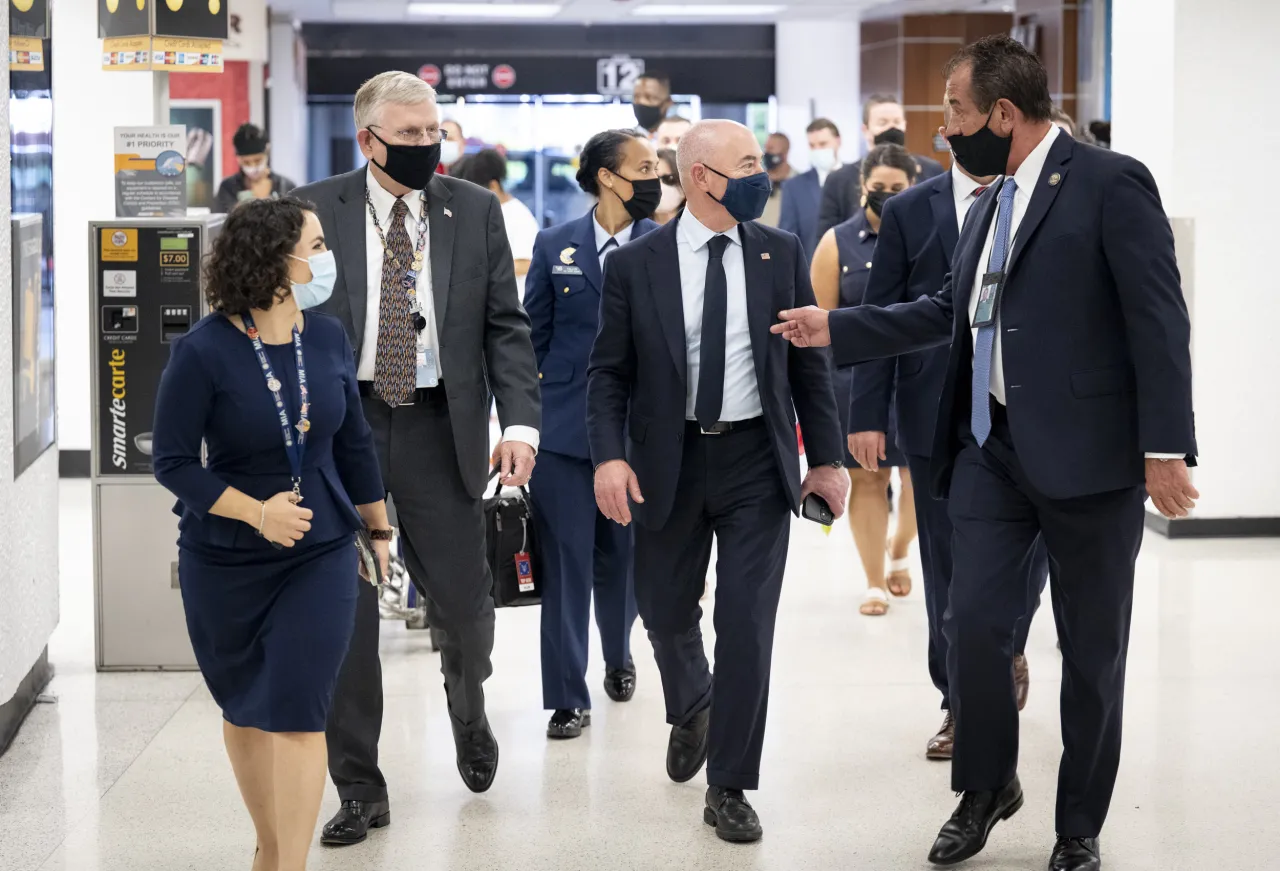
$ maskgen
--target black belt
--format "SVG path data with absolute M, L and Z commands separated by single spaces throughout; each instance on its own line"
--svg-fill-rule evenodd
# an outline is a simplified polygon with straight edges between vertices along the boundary
M 720 435 L 748 430 L 764 426 L 766 420 L 762 416 L 738 421 L 721 421 L 706 429 L 702 428 L 697 421 L 686 421 L 686 427 L 692 434 L 710 436 Z
M 417 388 L 409 398 L 398 405 L 402 406 L 425 403 L 446 401 L 445 388 L 441 382 L 436 387 L 428 388 Z M 379 398 L 374 388 L 374 382 L 368 381 L 359 381 L 358 388 L 360 396 L 366 398 Z

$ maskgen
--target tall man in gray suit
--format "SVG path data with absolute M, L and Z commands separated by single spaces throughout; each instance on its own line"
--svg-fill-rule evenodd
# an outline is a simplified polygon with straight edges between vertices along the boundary
M 495 398 L 504 433 L 496 457 L 505 485 L 523 485 L 530 477 L 539 440 L 540 398 L 529 320 L 518 302 L 512 258 L 498 200 L 486 189 L 435 173 L 443 137 L 434 89 L 413 75 L 389 71 L 370 80 L 357 92 L 354 109 L 358 141 L 369 166 L 298 189 L 295 195 L 316 203 L 328 245 L 336 252 L 339 274 L 327 311 L 343 320 L 353 343 L 365 413 L 373 430 L 387 487 L 396 504 L 408 568 L 426 594 L 429 623 L 440 631 L 443 673 L 462 780 L 476 793 L 489 789 L 498 768 L 498 746 L 486 718 L 482 685 L 492 672 L 494 607 L 486 558 L 482 503 L 487 471 L 490 397 Z M 362 584 L 353 640 L 338 684 L 328 730 L 330 771 L 343 806 L 322 832 L 324 844 L 355 844 L 390 821 L 386 782 L 376 763 L 382 708 L 378 602 L 374 588 Z

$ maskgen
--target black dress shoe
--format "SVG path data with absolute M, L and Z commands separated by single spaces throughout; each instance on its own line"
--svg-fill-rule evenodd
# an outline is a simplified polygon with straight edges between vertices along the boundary
M 610 699 L 616 702 L 627 702 L 633 697 L 636 686 L 636 674 L 634 668 L 612 669 L 607 671 L 604 682 L 605 690 Z
M 763 831 L 757 814 L 746 799 L 742 790 L 713 787 L 709 787 L 706 796 L 706 806 L 704 810 L 704 823 L 715 827 L 717 836 L 721 839 L 729 842 L 742 843 L 758 841 L 762 837 Z
M 547 730 L 548 737 L 554 739 L 568 739 L 580 737 L 584 727 L 589 726 L 591 722 L 591 711 L 582 709 L 563 709 L 555 711 L 550 720 Z
M 1097 838 L 1071 838 L 1059 836 L 1048 865 L 1049 871 L 1101 871 L 1100 845 Z
M 387 827 L 390 823 L 389 803 L 386 801 L 376 802 L 344 801 L 340 810 L 322 829 L 321 843 L 330 846 L 346 846 L 360 843 L 366 840 L 369 829 Z
M 997 822 L 1008 819 L 1022 807 L 1024 799 L 1019 780 L 1015 775 L 1012 781 L 999 791 L 965 791 L 953 816 L 942 828 L 928 858 L 934 865 L 952 865 L 968 859 L 979 853 L 985 846 L 990 832 Z
M 687 782 L 699 773 L 708 758 L 708 738 L 710 710 L 709 706 L 694 715 L 690 721 L 683 726 L 673 726 L 670 737 L 667 758 L 667 773 L 672 780 L 678 783 Z
M 459 726 L 456 721 L 452 722 L 457 753 L 457 767 L 463 781 L 472 792 L 482 793 L 488 790 L 495 779 L 499 760 L 499 747 L 486 717 L 482 717 L 476 725 L 469 727 Z

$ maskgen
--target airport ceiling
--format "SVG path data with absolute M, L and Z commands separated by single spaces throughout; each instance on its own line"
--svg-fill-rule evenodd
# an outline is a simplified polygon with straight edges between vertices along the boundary
M 305 22 L 361 21 L 368 22 L 476 23 L 481 22 L 510 23 L 520 21 L 554 23 L 688 23 L 714 21 L 741 23 L 804 19 L 844 20 L 954 11 L 1012 11 L 1015 0 L 272 0 L 272 10 L 292 13 Z

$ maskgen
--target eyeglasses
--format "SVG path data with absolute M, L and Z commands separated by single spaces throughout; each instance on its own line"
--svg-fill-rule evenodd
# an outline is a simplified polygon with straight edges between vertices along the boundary
M 673 173 L 659 176 L 660 183 L 675 187 L 680 187 L 679 175 Z
M 436 126 L 425 128 L 405 128 L 391 132 L 388 139 L 393 144 L 416 146 L 440 143 L 448 138 L 448 130 Z M 376 129 L 381 130 L 386 129 L 376 125 L 369 125 L 368 129 L 372 130 Z

